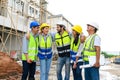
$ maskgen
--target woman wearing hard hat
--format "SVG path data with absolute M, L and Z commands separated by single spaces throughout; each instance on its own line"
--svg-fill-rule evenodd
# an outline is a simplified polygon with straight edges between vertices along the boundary
M 81 42 L 81 39 L 85 39 L 85 38 L 82 34 L 82 27 L 78 25 L 74 25 L 72 28 L 72 32 L 73 36 L 71 40 L 70 52 L 71 58 L 71 62 L 73 74 L 73 79 L 76 80 L 82 80 L 82 74 L 81 71 L 83 70 L 78 67 L 83 64 L 83 60 L 81 54 L 82 56 L 81 52 L 83 48 L 83 43 L 80 43 L 85 41 L 82 40 Z
M 39 44 L 38 51 L 38 55 L 40 62 L 40 80 L 48 80 L 48 76 L 49 72 L 52 59 L 52 38 L 51 34 L 48 33 L 49 31 L 50 26 L 46 23 L 42 23 L 40 27 L 41 34 L 39 36 L 39 41 L 38 46 Z

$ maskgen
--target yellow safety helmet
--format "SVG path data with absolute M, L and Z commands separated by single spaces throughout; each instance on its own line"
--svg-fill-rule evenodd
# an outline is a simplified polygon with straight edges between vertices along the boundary
M 40 30 L 45 27 L 49 27 L 50 29 L 50 25 L 49 25 L 46 23 L 42 23 L 40 27 Z
M 79 25 L 74 25 L 72 28 L 72 30 L 74 30 L 79 33 L 81 34 L 82 32 L 82 27 Z

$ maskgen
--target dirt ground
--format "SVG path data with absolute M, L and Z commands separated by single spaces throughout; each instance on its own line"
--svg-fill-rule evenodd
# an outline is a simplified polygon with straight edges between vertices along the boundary
M 21 66 L 17 64 L 17 62 L 12 59 L 7 55 L 4 53 L 0 52 L 0 80 L 21 80 L 21 76 L 22 68 Z M 109 79 L 104 79 L 110 76 L 115 75 L 116 77 L 120 77 L 120 64 L 117 64 L 111 63 L 109 64 L 108 64 L 104 66 L 103 65 L 100 69 L 100 74 L 101 80 L 111 80 Z M 57 80 L 56 71 L 56 57 L 54 61 L 52 61 L 52 62 L 49 75 L 49 80 Z M 36 74 L 35 76 L 35 80 L 40 80 L 40 75 L 39 66 L 37 66 Z M 70 80 L 73 80 L 72 70 L 70 73 Z M 63 67 L 62 75 L 63 73 L 63 78 L 65 74 L 65 69 Z M 110 79 L 113 80 L 120 80 L 120 78 L 118 79 Z M 83 69 L 82 75 L 84 74 L 84 70 Z M 106 72 L 110 74 L 108 75 L 106 75 Z M 82 79 L 84 80 L 84 78 Z
M 20 77 L 22 71 L 22 67 L 13 59 L 9 57 L 11 56 L 7 55 L 7 53 L 0 52 L 0 80 L 21 80 L 17 78 L 21 78 Z

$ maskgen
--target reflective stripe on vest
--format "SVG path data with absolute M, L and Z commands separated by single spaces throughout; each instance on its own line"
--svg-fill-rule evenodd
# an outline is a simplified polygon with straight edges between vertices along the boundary
M 71 59 L 71 63 L 72 62 L 76 61 L 76 55 L 78 51 L 80 44 L 80 37 L 76 46 L 74 43 L 74 38 L 72 38 L 70 48 Z M 82 57 L 79 57 L 78 61 L 82 61 Z
M 43 36 L 41 34 L 39 37 L 39 42 L 38 55 L 39 58 L 42 59 L 48 58 L 48 59 L 52 57 L 52 39 L 51 35 L 47 35 L 49 36 L 45 39 L 47 40 L 45 41 Z
M 34 61 L 37 60 L 37 56 L 36 56 L 38 52 L 38 38 L 34 39 L 34 38 L 30 32 L 30 37 L 28 41 L 28 58 Z M 24 54 L 22 54 L 22 60 L 26 60 L 26 58 Z
M 62 36 L 58 33 L 57 32 L 55 36 L 55 40 L 57 47 L 58 53 L 61 54 L 65 52 L 65 53 L 70 52 L 70 38 L 68 32 L 64 31 L 64 34 L 63 32 Z
M 86 40 L 84 46 L 83 54 L 84 56 L 84 60 L 87 61 L 88 61 L 88 56 L 95 56 L 96 54 L 95 48 L 94 45 L 95 36 L 98 34 L 94 34 L 92 35 L 87 39 Z

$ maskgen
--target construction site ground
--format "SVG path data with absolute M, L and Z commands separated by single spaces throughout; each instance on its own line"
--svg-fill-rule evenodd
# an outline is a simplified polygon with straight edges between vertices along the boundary
M 100 80 L 120 80 L 120 70 L 119 72 L 120 68 L 120 65 L 118 64 L 111 63 L 104 66 L 101 66 L 100 71 Z M 57 80 L 56 71 L 56 61 L 52 61 L 52 63 L 49 75 L 49 80 Z M 40 74 L 39 73 L 34 76 L 36 76 L 36 80 L 40 80 Z M 70 80 L 73 80 L 72 70 L 71 69 L 70 76 Z M 63 77 L 64 77 L 65 73 L 65 69 L 63 67 L 62 75 L 63 73 Z M 84 76 L 84 69 L 82 71 L 82 75 Z M 37 67 L 38 72 L 39 71 L 39 67 Z M 84 80 L 84 78 L 83 76 L 83 80 Z M 64 80 L 65 79 L 63 79 L 63 80 Z
M 110 63 L 112 64 L 104 65 L 106 66 L 101 66 L 100 71 L 100 80 L 120 80 L 120 70 L 119 72 L 120 68 L 120 65 L 118 64 Z M 56 71 L 56 61 L 52 61 L 52 63 L 49 75 L 49 80 L 57 80 Z M 39 66 L 37 66 L 35 78 L 35 80 L 40 80 L 40 75 Z M 73 80 L 72 70 L 71 69 L 70 76 L 70 80 Z M 21 74 L 19 74 L 17 78 L 18 79 L 13 79 L 16 80 L 21 80 Z M 64 67 L 62 72 L 63 78 L 65 74 L 65 70 Z M 82 71 L 82 75 L 84 76 L 84 68 Z M 83 80 L 86 80 L 84 78 L 83 76 Z M 5 78 L 4 80 L 6 80 Z
M 21 64 L 21 61 L 18 61 L 19 64 L 17 64 L 17 62 L 10 58 L 6 53 L 1 53 L 0 51 L 0 80 L 21 80 L 22 70 L 22 66 L 18 65 Z M 100 80 L 120 80 L 120 70 L 119 72 L 120 68 L 120 64 L 109 63 L 109 64 L 104 65 L 106 66 L 101 66 L 100 69 Z M 49 75 L 49 80 L 57 80 L 56 71 L 56 65 L 57 61 L 56 60 L 52 61 L 52 62 Z M 40 67 L 39 64 L 36 68 L 35 80 L 40 80 Z M 72 70 L 71 69 L 70 76 L 70 80 L 73 80 Z M 64 67 L 62 72 L 63 78 L 65 74 L 65 70 Z M 82 71 L 82 75 L 84 76 L 84 69 Z M 84 78 L 83 76 L 83 80 L 84 80 Z

